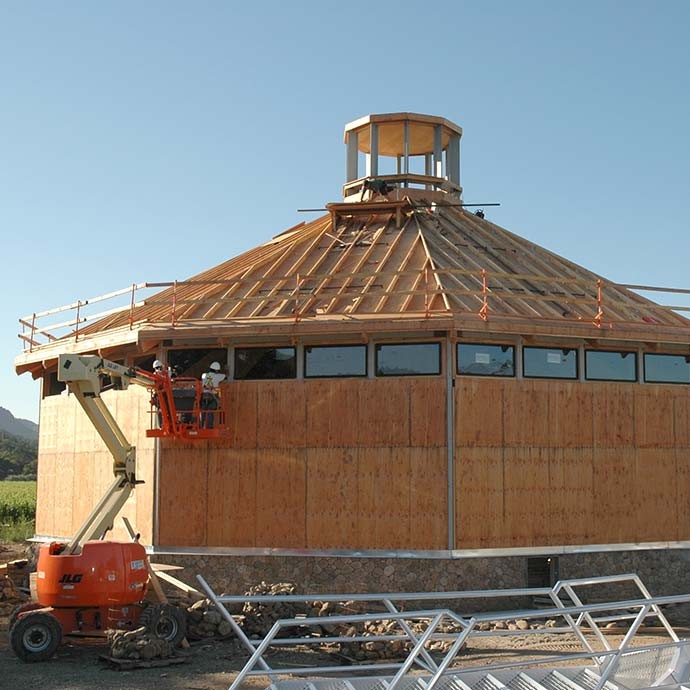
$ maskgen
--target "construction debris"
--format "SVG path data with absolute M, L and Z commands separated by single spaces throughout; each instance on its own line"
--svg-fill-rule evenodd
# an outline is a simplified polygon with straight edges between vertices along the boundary
M 264 637 L 278 619 L 287 619 L 311 613 L 310 607 L 300 602 L 278 602 L 274 603 L 252 602 L 245 602 L 242 611 L 244 616 L 241 625 L 248 637 Z M 263 581 L 245 592 L 246 596 L 260 595 L 288 595 L 297 593 L 297 588 L 295 584 L 286 582 L 282 583 L 270 584 Z M 293 631 L 286 630 L 280 633 L 284 636 L 290 636 Z
M 164 659 L 173 656 L 173 650 L 169 642 L 158 637 L 144 627 L 141 627 L 130 631 L 116 630 L 107 631 L 111 649 L 111 657 L 115 659 L 145 660 Z
M 208 599 L 203 599 L 186 608 L 187 620 L 187 636 L 193 639 L 199 639 L 216 637 L 227 638 L 233 634 L 233 630 L 231 625 Z

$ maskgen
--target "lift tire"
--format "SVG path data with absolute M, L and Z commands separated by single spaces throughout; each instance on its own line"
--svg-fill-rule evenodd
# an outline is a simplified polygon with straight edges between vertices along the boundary
M 12 611 L 9 616 L 7 630 L 11 629 L 17 620 L 20 614 L 30 611 L 44 608 L 44 606 L 38 602 L 34 601 L 18 605 Z
M 12 648 L 18 658 L 25 662 L 39 662 L 48 660 L 54 655 L 61 642 L 62 634 L 61 626 L 56 617 L 49 613 L 38 611 L 32 611 L 16 621 L 10 630 L 9 635 Z
M 175 606 L 168 604 L 153 604 L 144 609 L 139 619 L 138 625 L 144 627 L 156 636 L 169 642 L 173 648 L 177 647 L 186 636 L 186 615 L 183 610 Z

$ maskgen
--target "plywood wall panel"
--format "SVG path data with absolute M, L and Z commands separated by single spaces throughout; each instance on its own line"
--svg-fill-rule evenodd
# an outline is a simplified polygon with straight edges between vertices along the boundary
M 206 544 L 206 509 L 208 497 L 208 460 L 207 453 L 197 449 L 191 458 L 189 444 L 181 444 L 165 443 L 164 460 L 160 463 L 159 480 L 159 544 L 163 546 L 197 546 Z
M 447 494 L 448 478 L 448 466 L 447 447 L 424 447 L 414 447 L 409 449 L 410 465 L 410 522 L 409 539 L 406 549 L 448 549 L 448 498 Z
M 356 379 L 335 380 L 329 379 L 306 381 L 306 415 L 307 419 L 306 444 L 309 447 L 331 448 L 336 447 L 352 447 L 358 445 L 359 427 L 359 401 L 362 389 L 369 382 Z
M 446 380 L 440 377 L 421 377 L 409 379 L 410 411 L 410 447 L 437 447 L 446 445 L 447 430 L 446 419 Z
M 504 455 L 504 489 L 505 493 L 504 504 L 505 525 L 512 546 L 530 546 L 545 543 L 549 538 L 549 513 L 550 509 L 548 451 L 542 448 L 506 448 Z
M 635 501 L 636 542 L 677 540 L 678 530 L 677 493 L 672 489 L 677 480 L 676 467 L 676 454 L 674 449 L 662 449 L 640 448 L 636 454 L 635 479 L 636 492 Z
M 690 394 L 686 388 L 682 387 L 677 387 L 673 396 L 674 424 L 674 445 L 679 448 L 690 447 Z
M 221 390 L 228 434 L 227 441 L 228 445 L 233 448 L 257 448 L 258 410 L 258 383 L 251 381 L 235 381 L 230 384 L 222 385 Z
M 669 395 L 668 386 L 650 385 L 634 386 L 635 432 L 636 447 L 645 448 L 672 447 L 674 443 L 674 419 L 673 396 Z
M 58 536 L 55 524 L 58 511 L 55 502 L 55 478 L 57 462 L 57 453 L 53 451 L 39 453 L 37 481 L 37 502 L 35 531 L 37 535 Z
M 565 382 L 555 381 L 550 383 L 548 400 L 549 430 L 548 446 L 555 448 L 570 448 L 591 447 L 593 435 L 592 416 L 593 409 L 592 390 L 589 386 L 584 386 L 578 382 Z
M 514 386 L 506 386 L 504 390 L 504 437 L 506 446 L 539 447 L 545 447 L 551 444 L 551 429 L 549 423 L 549 394 L 550 382 L 544 381 L 525 380 Z M 491 405 L 491 400 L 487 399 L 484 404 Z
M 359 407 L 359 445 L 363 447 L 386 446 L 408 446 L 410 442 L 410 378 L 386 378 L 384 379 L 368 380 L 366 385 L 360 388 Z
M 308 548 L 348 548 L 357 541 L 360 506 L 358 491 L 358 448 L 329 448 L 307 449 L 306 544 Z
M 501 448 L 477 448 L 457 447 L 455 454 L 455 527 L 456 542 L 455 548 L 491 548 L 510 545 L 510 536 L 506 531 L 504 517 L 505 501 L 503 456 L 505 451 Z
M 677 480 L 675 485 L 676 493 L 676 502 L 678 519 L 677 523 L 678 535 L 678 539 L 682 541 L 686 541 L 690 540 L 690 448 L 675 448 Z
M 512 381 L 508 382 L 498 379 L 485 378 L 487 379 L 456 377 L 455 382 L 455 425 L 454 432 L 456 445 L 474 447 L 502 447 L 504 443 L 504 390 L 516 384 Z
M 632 388 L 635 384 L 619 384 L 606 382 L 589 384 L 592 390 L 592 399 L 593 445 L 600 448 L 633 447 L 635 442 L 634 433 L 634 392 Z
M 548 533 L 545 539 L 546 543 L 553 545 L 590 543 L 593 536 L 592 516 L 594 509 L 594 485 L 593 452 L 591 448 L 583 449 L 557 448 L 548 450 L 549 480 L 548 500 L 549 498 Z
M 364 518 L 360 528 L 360 540 L 368 545 L 362 548 L 387 549 L 405 548 L 409 543 L 411 523 L 410 478 L 410 463 L 409 448 L 391 447 L 387 448 L 359 448 L 359 479 L 360 513 Z
M 623 543 L 636 541 L 636 515 L 640 507 L 636 505 L 635 467 L 636 461 L 636 450 L 624 449 L 594 449 L 594 506 L 592 543 Z
M 209 450 L 208 471 L 208 499 L 206 515 L 207 519 L 207 546 L 256 547 L 257 474 L 256 449 L 231 449 L 220 447 L 214 447 Z
M 303 548 L 306 542 L 306 449 L 261 449 L 257 451 L 257 473 L 256 546 L 261 547 L 292 548 Z
M 261 381 L 257 387 L 258 401 L 257 445 L 259 449 L 280 448 L 304 448 L 306 441 L 306 401 L 304 381 Z

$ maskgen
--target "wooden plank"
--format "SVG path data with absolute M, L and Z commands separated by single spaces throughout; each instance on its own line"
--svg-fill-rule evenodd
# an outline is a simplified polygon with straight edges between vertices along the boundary
M 593 438 L 593 445 L 599 448 L 608 448 L 633 447 L 635 442 L 634 425 L 634 396 L 630 386 L 636 384 L 619 384 L 606 382 L 588 384 L 592 390 Z
M 494 378 L 455 377 L 455 441 L 459 446 L 478 447 L 502 447 L 504 443 L 504 390 L 512 391 L 510 383 Z
M 690 540 L 690 448 L 684 447 L 675 449 L 676 459 L 676 468 L 677 476 L 675 485 L 676 489 L 677 521 L 678 539 L 684 541 Z
M 549 507 L 544 544 L 558 545 L 567 544 L 586 544 L 592 542 L 592 536 L 594 512 L 594 489 L 593 452 L 591 448 L 556 448 L 548 450 L 549 486 L 548 497 Z
M 625 448 L 595 448 L 593 452 L 594 462 L 594 518 L 592 524 L 592 543 L 624 543 L 637 541 L 636 515 L 639 508 L 636 504 L 635 467 L 637 451 Z
M 688 395 L 687 389 L 679 386 L 674 389 L 673 400 L 674 422 L 674 445 L 678 448 L 686 448 L 690 447 L 690 395 Z
M 257 448 L 258 400 L 258 383 L 254 381 L 234 381 L 230 384 L 221 385 L 221 391 L 226 419 L 226 427 L 229 433 L 227 440 L 229 446 L 233 448 Z
M 410 542 L 411 514 L 410 487 L 410 455 L 409 448 L 392 446 L 391 447 L 359 448 L 359 464 L 358 489 L 360 504 L 360 542 L 367 545 L 361 548 L 385 549 L 406 548 Z
M 159 546 L 206 546 L 206 521 L 208 454 L 204 443 L 197 441 L 193 444 L 162 440 L 162 457 L 159 469 Z M 192 447 L 197 451 L 192 454 Z
M 359 403 L 361 390 L 368 385 L 370 381 L 353 379 L 339 380 L 326 379 L 306 381 L 306 398 L 308 402 L 306 413 L 307 422 L 306 439 L 307 446 L 324 448 L 343 447 L 349 448 L 357 445 L 359 430 Z
M 365 385 L 360 388 L 359 405 L 359 445 L 364 448 L 401 446 L 408 447 L 410 440 L 410 379 L 392 377 L 379 379 L 367 380 Z
M 304 381 L 293 381 L 279 380 L 258 382 L 258 409 L 257 444 L 259 449 L 280 448 L 304 448 L 306 440 L 306 398 Z
M 677 493 L 672 489 L 677 481 L 676 466 L 676 453 L 674 449 L 640 448 L 636 454 L 635 477 L 636 498 L 635 503 L 635 525 L 636 541 L 675 541 L 678 537 Z
M 211 447 L 208 456 L 208 502 L 206 506 L 198 506 L 201 510 L 205 509 L 207 522 L 207 540 L 209 546 L 252 547 L 256 546 L 257 472 L 257 453 L 256 449 Z
M 354 447 L 348 448 L 307 448 L 307 494 L 309 499 L 306 505 L 306 548 L 362 548 L 358 538 L 358 523 L 360 508 L 358 492 L 358 449 Z
M 493 548 L 510 545 L 510 537 L 505 527 L 504 452 L 503 448 L 471 447 L 457 446 L 455 453 L 455 548 Z
M 433 447 L 445 447 L 447 434 L 446 413 L 446 380 L 442 377 L 419 377 L 410 380 L 410 446 Z
M 504 510 L 506 531 L 510 536 L 510 546 L 528 546 L 545 543 L 549 528 L 549 477 L 548 454 L 546 448 L 524 448 L 506 448 L 504 454 Z
M 548 438 L 548 445 L 557 448 L 568 448 L 591 447 L 593 435 L 592 419 L 593 407 L 591 388 L 578 382 L 570 382 L 554 381 L 549 385 L 548 404 L 548 423 L 550 430 Z
M 448 545 L 448 502 L 447 495 L 448 471 L 447 448 L 443 446 L 426 448 L 418 447 L 409 449 L 410 507 L 410 522 L 409 539 L 406 548 L 413 549 L 446 549 Z
M 634 386 L 635 441 L 638 448 L 648 448 L 671 447 L 675 444 L 674 433 L 674 419 L 673 398 L 669 393 L 668 386 L 660 385 Z
M 293 548 L 303 548 L 306 542 L 306 451 L 302 447 L 291 449 L 258 449 L 257 454 L 257 495 L 256 518 L 256 547 Z
M 505 446 L 544 447 L 550 445 L 551 430 L 549 426 L 549 398 L 550 382 L 538 380 L 524 380 L 513 386 L 506 386 L 504 390 L 504 406 Z

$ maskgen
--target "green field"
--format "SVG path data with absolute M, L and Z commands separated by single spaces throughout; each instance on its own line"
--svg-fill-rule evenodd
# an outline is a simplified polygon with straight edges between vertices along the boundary
M 36 481 L 0 481 L 0 542 L 21 541 L 34 535 L 34 523 L 36 504 Z

